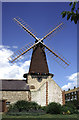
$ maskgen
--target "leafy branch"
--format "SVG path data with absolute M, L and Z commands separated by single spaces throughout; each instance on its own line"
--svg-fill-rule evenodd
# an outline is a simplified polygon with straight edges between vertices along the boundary
M 79 19 L 79 11 L 78 13 L 79 9 L 79 8 L 76 9 L 77 2 L 72 2 L 68 5 L 71 6 L 72 6 L 71 11 L 63 11 L 61 14 L 63 19 L 67 14 L 67 20 L 69 20 L 69 18 L 72 22 L 73 20 L 76 25 Z

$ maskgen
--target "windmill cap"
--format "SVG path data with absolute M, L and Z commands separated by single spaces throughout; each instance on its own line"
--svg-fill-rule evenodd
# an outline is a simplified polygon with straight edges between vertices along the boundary
M 40 76 L 38 75 L 44 76 L 44 75 L 53 77 L 55 75 L 51 73 L 36 73 L 32 72 L 30 73 L 26 73 L 22 76 L 25 78 L 27 78 L 27 75 L 37 75 Z

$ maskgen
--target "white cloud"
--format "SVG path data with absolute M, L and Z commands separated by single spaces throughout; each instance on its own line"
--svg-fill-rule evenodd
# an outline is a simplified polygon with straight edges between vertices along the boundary
M 19 48 L 16 46 L 12 46 L 12 48 Z
M 0 45 L 0 49 L 3 48 L 10 48 L 10 46 L 6 46 Z
M 79 88 L 79 72 L 75 73 L 71 74 L 73 75 L 67 76 L 68 80 L 68 84 L 65 85 L 61 88 L 64 90 L 68 90 L 68 88 L 73 89 L 75 85 L 77 87 L 78 86 Z
M 5 48 L 5 46 L 0 46 L 0 79 L 23 79 L 23 74 L 27 72 L 28 72 L 29 67 L 30 63 L 30 60 L 26 61 L 23 63 L 20 62 L 19 66 L 16 62 L 15 64 L 9 63 L 8 59 L 7 59 L 9 56 L 13 54 L 13 52 L 9 49 Z
M 69 76 L 67 76 L 70 81 L 74 81 L 77 80 L 77 76 L 79 76 L 79 73 L 75 73 Z

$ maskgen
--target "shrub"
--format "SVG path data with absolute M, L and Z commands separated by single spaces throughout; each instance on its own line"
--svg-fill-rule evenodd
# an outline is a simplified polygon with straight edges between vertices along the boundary
M 61 113 L 69 114 L 73 113 L 73 109 L 69 107 L 64 105 L 63 107 L 62 105 Z
M 42 106 L 42 110 L 46 112 L 47 110 L 47 106 Z
M 75 104 L 71 104 L 67 103 L 66 104 L 62 106 L 62 113 L 69 114 L 67 113 L 73 114 L 74 113 L 78 113 L 78 111 L 74 105 Z
M 68 110 L 67 113 L 68 114 L 72 113 Z
M 17 108 L 19 111 L 20 112 L 24 110 L 27 111 L 29 110 L 29 103 L 27 101 L 21 100 L 22 101 L 18 101 L 14 104 L 14 108 Z
M 18 110 L 15 106 L 14 108 L 14 104 L 11 104 L 8 109 L 7 113 L 6 114 L 17 112 L 18 112 Z
M 67 101 L 65 105 L 69 106 L 73 108 L 77 109 L 78 105 L 78 104 L 77 100 L 72 100 L 74 101 Z
M 52 114 L 60 114 L 61 112 L 61 105 L 58 103 L 53 102 L 51 103 L 47 106 L 47 111 L 45 112 Z
M 68 102 L 64 105 L 70 109 L 71 113 L 78 113 L 78 111 L 76 107 L 73 102 Z
M 40 105 L 39 105 L 35 102 L 29 102 L 29 106 L 28 104 L 29 108 L 29 111 L 36 111 L 42 108 L 41 107 Z
M 24 111 L 28 112 L 31 111 L 35 111 L 41 109 L 41 105 L 40 107 L 37 103 L 33 102 L 30 102 L 22 100 L 18 101 L 14 104 L 12 105 L 10 105 L 8 112 L 20 112 Z

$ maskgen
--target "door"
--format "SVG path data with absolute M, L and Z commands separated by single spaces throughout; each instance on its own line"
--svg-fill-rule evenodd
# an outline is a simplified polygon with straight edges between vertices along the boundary
M 5 112 L 6 110 L 6 100 L 0 100 L 0 112 Z

